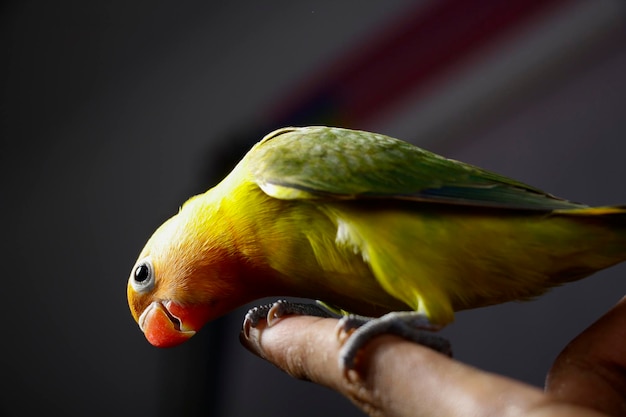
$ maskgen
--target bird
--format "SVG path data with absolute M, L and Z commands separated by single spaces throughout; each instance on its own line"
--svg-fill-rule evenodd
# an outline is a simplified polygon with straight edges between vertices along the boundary
M 269 323 L 288 314 L 339 315 L 342 346 L 339 366 L 352 370 L 360 350 L 370 339 L 382 333 L 394 333 L 450 354 L 449 342 L 431 333 L 452 322 L 456 311 L 538 297 L 550 288 L 583 278 L 626 259 L 626 206 L 593 207 L 562 199 L 525 183 L 424 150 L 407 142 L 376 133 L 335 127 L 314 126 L 279 128 L 255 144 L 230 173 L 216 186 L 191 198 L 150 237 L 134 265 L 126 286 L 130 312 L 151 345 L 169 347 L 185 342 L 210 321 L 256 299 L 273 296 L 309 298 L 320 303 L 304 306 L 284 301 L 251 309 L 244 322 L 244 333 L 265 317 Z

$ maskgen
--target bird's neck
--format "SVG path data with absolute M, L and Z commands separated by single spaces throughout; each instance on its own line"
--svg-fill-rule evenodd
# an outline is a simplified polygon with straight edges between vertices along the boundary
M 194 205 L 192 209 L 198 211 L 199 215 L 189 216 L 195 219 L 202 219 L 202 224 L 192 225 L 191 229 L 199 234 L 193 239 L 205 243 L 206 248 L 203 256 L 216 258 L 212 264 L 220 264 L 221 274 L 225 281 L 223 285 L 236 289 L 245 288 L 248 301 L 276 294 L 277 288 L 284 288 L 283 277 L 278 276 L 268 263 L 267 248 L 264 244 L 267 239 L 267 230 L 276 216 L 276 200 L 266 195 L 256 186 L 223 187 L 221 183 L 197 199 L 188 203 Z M 229 192 L 223 192 L 227 187 Z

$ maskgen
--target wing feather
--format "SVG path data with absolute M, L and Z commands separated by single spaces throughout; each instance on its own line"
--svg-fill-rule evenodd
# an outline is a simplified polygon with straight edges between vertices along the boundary
M 246 158 L 253 180 L 270 196 L 281 199 L 397 199 L 446 204 L 548 211 L 558 209 L 582 208 L 586 206 L 564 200 L 520 182 L 465 163 L 445 158 L 405 142 L 382 135 L 361 131 L 327 127 L 283 128 L 269 134 L 251 150 Z

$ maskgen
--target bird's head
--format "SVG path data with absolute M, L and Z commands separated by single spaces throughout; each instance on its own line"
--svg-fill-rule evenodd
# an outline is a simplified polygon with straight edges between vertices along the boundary
M 218 238 L 209 231 L 216 231 L 217 227 L 210 227 L 203 221 L 198 220 L 198 207 L 187 203 L 178 214 L 168 220 L 156 230 L 143 249 L 131 271 L 127 286 L 127 298 L 132 315 L 147 339 L 153 345 L 159 347 L 168 347 L 175 346 L 187 340 L 209 321 L 237 306 L 235 290 L 238 272 L 232 249 L 227 247 L 223 238 Z M 214 216 L 204 215 L 205 220 L 209 217 Z

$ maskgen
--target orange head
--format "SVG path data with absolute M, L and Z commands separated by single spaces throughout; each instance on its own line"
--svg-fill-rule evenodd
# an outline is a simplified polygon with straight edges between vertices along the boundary
M 132 315 L 150 343 L 159 347 L 168 347 L 178 345 L 191 337 L 207 322 L 250 300 L 245 297 L 245 292 L 239 282 L 241 263 L 236 254 L 228 228 L 219 225 L 226 219 L 215 221 L 214 208 L 200 204 L 197 197 L 186 204 L 179 213 L 164 223 L 152 236 L 141 253 L 131 272 L 127 287 L 128 302 Z

